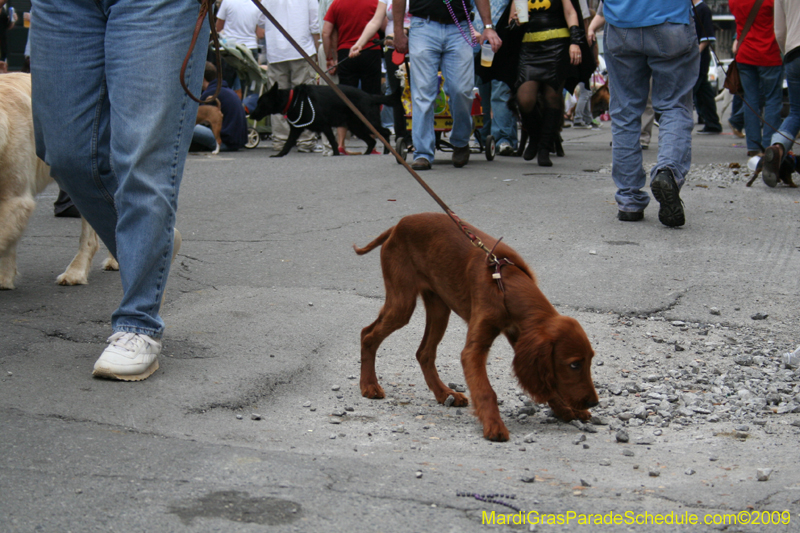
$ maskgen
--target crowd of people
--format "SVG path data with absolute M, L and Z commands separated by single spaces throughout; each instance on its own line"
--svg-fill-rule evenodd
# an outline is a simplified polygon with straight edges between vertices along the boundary
M 658 219 L 670 228 L 686 223 L 680 191 L 690 167 L 695 108 L 704 124 L 702 134 L 722 131 L 707 85 L 708 53 L 715 40 L 703 0 L 675 1 L 605 0 L 595 14 L 584 0 L 511 1 L 503 0 L 261 0 L 308 54 L 342 83 L 359 87 L 370 94 L 381 92 L 381 71 L 385 69 L 390 92 L 399 90 L 396 58 L 407 54 L 413 120 L 409 134 L 404 110 L 394 109 L 394 134 L 413 145 L 415 171 L 430 170 L 436 154 L 434 111 L 441 74 L 452 120 L 452 163 L 457 169 L 469 163 L 471 135 L 496 138 L 500 156 L 520 154 L 544 167 L 553 164 L 549 154 L 560 148 L 559 131 L 564 125 L 564 91 L 580 92 L 573 119 L 574 127 L 595 127 L 588 100 L 596 57 L 596 32 L 604 28 L 604 55 L 609 77 L 613 172 L 619 221 L 639 221 L 650 201 L 642 159 L 647 114 L 659 117 L 658 159 L 650 174 L 650 190 L 660 205 Z M 51 166 L 52 175 L 119 262 L 124 297 L 112 317 L 113 336 L 93 368 L 96 376 L 125 380 L 144 380 L 157 369 L 164 324 L 159 312 L 171 263 L 180 245 L 180 235 L 174 226 L 180 184 L 190 143 L 214 147 L 206 132 L 194 127 L 197 107 L 177 81 L 200 9 L 198 0 L 153 0 L 150 11 L 138 9 L 135 0 L 112 0 L 99 4 L 68 0 L 55 3 L 33 0 L 30 46 L 34 122 L 38 155 Z M 764 155 L 763 180 L 774 187 L 782 161 L 789 155 L 800 126 L 800 5 L 793 0 L 729 0 L 739 34 L 736 55 L 744 88 L 744 126 L 749 151 Z M 241 45 L 268 64 L 268 81 L 283 89 L 314 82 L 314 70 L 249 0 L 220 0 L 216 27 L 226 41 Z M 222 86 L 217 88 L 217 72 L 204 46 L 197 46 L 185 61 L 185 80 L 192 92 L 217 97 L 223 112 L 222 149 L 235 150 L 243 146 L 246 126 L 241 97 L 245 91 L 235 71 L 222 71 Z M 485 116 L 483 129 L 472 131 L 473 87 L 480 87 Z M 784 75 L 788 82 L 792 110 L 780 126 L 777 100 Z M 273 149 L 281 149 L 289 130 L 278 115 L 272 119 Z M 325 151 L 310 134 L 297 143 L 302 151 Z M 490 66 L 481 66 L 481 44 L 495 53 Z M 208 42 L 208 29 L 200 26 L 199 42 Z M 345 155 L 345 131 L 340 131 L 340 148 Z

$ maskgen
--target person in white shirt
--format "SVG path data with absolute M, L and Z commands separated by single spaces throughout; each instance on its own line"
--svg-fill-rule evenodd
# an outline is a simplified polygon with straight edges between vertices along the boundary
M 268 74 L 270 87 L 277 82 L 280 89 L 290 89 L 301 84 L 313 83 L 315 72 L 313 68 L 302 56 L 270 22 L 266 21 L 264 28 L 266 40 L 267 58 L 269 65 Z M 316 61 L 316 54 L 320 39 L 320 31 L 318 15 L 318 0 L 261 0 L 264 6 L 310 57 Z M 284 117 L 280 115 L 271 115 L 273 149 L 280 152 L 289 136 L 289 126 Z M 312 131 L 304 130 L 297 143 L 298 151 L 303 152 L 315 151 L 316 139 Z
M 221 4 L 217 13 L 216 29 L 221 38 L 234 45 L 240 44 L 249 49 L 254 59 L 258 60 L 258 44 L 257 35 L 259 27 L 263 27 L 266 19 L 256 5 L 250 0 L 222 0 Z M 241 99 L 242 92 L 239 86 L 237 73 L 233 67 L 223 62 L 222 76 L 230 88 L 234 89 Z

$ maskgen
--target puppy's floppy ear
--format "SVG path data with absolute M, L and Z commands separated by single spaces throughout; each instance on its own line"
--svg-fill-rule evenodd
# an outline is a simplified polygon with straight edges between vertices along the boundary
M 554 343 L 552 338 L 540 329 L 523 332 L 514 347 L 515 355 L 513 362 L 514 372 L 520 384 L 537 403 L 545 403 L 555 395 L 555 370 L 553 364 L 553 357 Z
M 278 90 L 279 89 L 278 84 L 279 83 L 275 82 L 268 92 L 271 93 L 276 93 Z

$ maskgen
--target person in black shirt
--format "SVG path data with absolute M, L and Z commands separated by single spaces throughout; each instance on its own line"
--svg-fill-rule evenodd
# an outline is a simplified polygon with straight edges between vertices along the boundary
M 470 155 L 469 140 L 472 134 L 472 122 L 471 111 L 473 96 L 472 92 L 475 80 L 472 47 L 477 44 L 473 36 L 473 28 L 468 15 L 467 0 L 410 0 L 409 10 L 412 15 L 408 38 L 404 31 L 405 2 L 393 2 L 394 42 L 396 50 L 400 53 L 410 53 L 410 80 L 412 99 L 412 136 L 415 153 L 412 167 L 416 170 L 427 170 L 431 168 L 435 150 L 434 105 L 439 89 L 438 70 L 442 71 L 445 92 L 449 98 L 450 113 L 453 119 L 450 141 L 454 148 L 452 159 L 453 165 L 460 168 L 467 164 Z M 479 42 L 488 41 L 496 53 L 502 43 L 492 24 L 489 0 L 475 0 L 476 7 L 485 28 Z
M 716 108 L 715 94 L 708 79 L 711 55 L 711 47 L 715 40 L 715 35 L 711 10 L 702 0 L 693 0 L 695 13 L 695 26 L 699 41 L 700 53 L 700 69 L 698 78 L 693 90 L 694 103 L 699 118 L 706 125 L 697 133 L 706 134 L 718 134 L 722 132 L 722 128 Z
M 220 147 L 220 151 L 237 151 L 247 143 L 247 121 L 242 102 L 234 91 L 229 88 L 223 79 L 221 88 L 217 98 L 220 103 L 223 118 L 221 134 L 222 145 Z M 195 128 L 192 140 L 192 150 L 199 151 L 206 149 L 212 152 L 216 145 L 216 141 L 210 128 L 197 124 Z M 217 85 L 217 70 L 215 65 L 207 61 L 202 85 L 203 89 L 200 99 L 205 100 L 214 95 Z

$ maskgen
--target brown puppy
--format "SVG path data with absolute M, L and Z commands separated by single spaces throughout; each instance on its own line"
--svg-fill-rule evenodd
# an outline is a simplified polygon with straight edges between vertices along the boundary
M 508 441 L 509 433 L 500 416 L 496 395 L 491 386 L 486 371 L 486 362 L 492 342 L 501 333 L 507 337 L 514 350 L 513 369 L 522 388 L 537 402 L 548 403 L 556 415 L 567 421 L 574 419 L 588 420 L 591 416 L 587 409 L 599 403 L 589 368 L 594 354 L 585 332 L 575 319 L 559 314 L 540 291 L 533 273 L 518 254 L 500 242 L 495 251 L 496 257 L 509 259 L 514 265 L 502 267 L 503 292 L 492 278 L 493 270 L 486 265 L 486 253 L 474 247 L 448 215 L 428 213 L 406 217 L 363 248 L 353 247 L 360 256 L 382 245 L 381 262 L 386 291 L 386 299 L 377 319 L 361 332 L 361 369 L 360 386 L 363 397 L 382 398 L 386 395 L 378 382 L 375 370 L 376 351 L 385 338 L 408 323 L 415 308 L 417 297 L 421 295 L 426 311 L 426 326 L 422 341 L 416 355 L 427 384 L 441 404 L 451 395 L 455 398 L 454 406 L 468 406 L 468 397 L 447 387 L 441 380 L 435 367 L 436 349 L 446 331 L 451 309 L 468 323 L 467 342 L 461 354 L 461 361 L 476 413 L 483 426 L 485 438 L 497 441 Z M 498 241 L 469 225 L 470 230 L 490 248 Z
M 53 182 L 49 166 L 36 156 L 31 98 L 31 79 L 29 74 L 13 73 L 0 75 L 0 290 L 13 289 L 16 273 L 16 247 L 36 206 L 35 197 Z M 64 285 L 87 284 L 92 260 L 99 246 L 98 236 L 88 223 L 82 218 L 82 228 L 78 251 L 66 271 L 57 277 L 57 284 Z M 109 255 L 102 267 L 107 270 L 118 270 L 118 263 Z
M 222 142 L 221 137 L 221 133 L 223 118 L 220 101 L 215 98 L 213 103 L 200 105 L 197 113 L 196 124 L 201 124 L 205 123 L 212 131 L 215 137 L 217 145 L 212 154 L 218 154 Z

